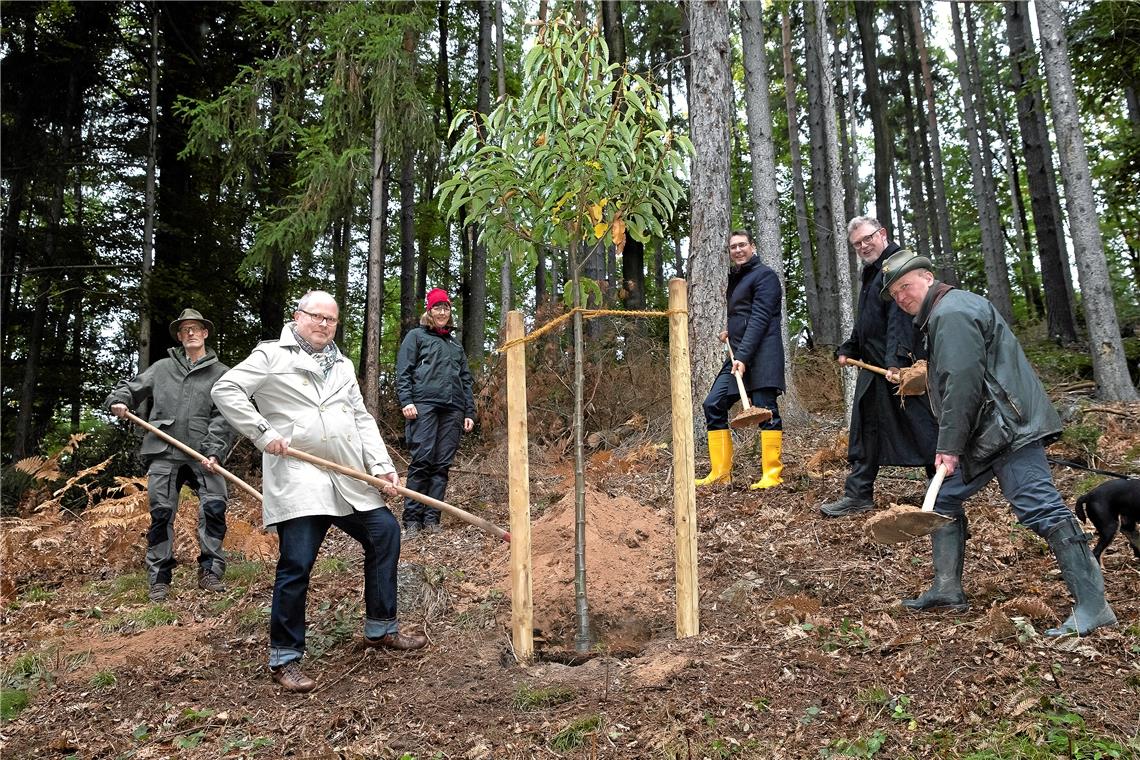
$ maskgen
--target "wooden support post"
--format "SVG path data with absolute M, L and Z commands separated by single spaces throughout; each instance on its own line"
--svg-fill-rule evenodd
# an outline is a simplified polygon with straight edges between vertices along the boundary
M 527 417 L 526 354 L 525 344 L 518 344 L 507 349 L 507 401 L 508 425 L 509 493 L 511 549 L 511 581 L 512 637 L 515 657 L 520 662 L 529 662 L 534 656 L 531 560 L 531 540 Z M 523 317 L 520 311 L 510 311 L 507 316 L 506 340 L 510 341 L 524 337 Z
M 675 515 L 676 634 L 679 639 L 699 634 L 699 595 L 698 591 L 697 522 L 695 504 L 694 441 L 688 323 L 687 282 L 680 277 L 669 280 L 669 357 L 672 411 L 673 492 Z

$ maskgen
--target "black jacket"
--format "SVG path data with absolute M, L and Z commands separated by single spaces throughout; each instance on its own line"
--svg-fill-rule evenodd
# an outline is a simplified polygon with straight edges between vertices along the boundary
M 894 394 L 895 387 L 879 374 L 860 369 L 857 378 L 849 435 L 849 461 L 862 461 L 865 457 L 865 437 L 869 432 L 877 437 L 880 465 L 917 466 L 933 463 L 937 438 L 937 427 L 926 396 L 908 398 L 904 408 Z M 883 368 L 910 366 L 919 359 L 926 358 L 923 336 L 910 317 L 893 302 L 884 302 L 880 296 L 883 282 L 882 263 L 900 247 L 892 241 L 876 261 L 864 267 L 855 323 L 850 338 L 840 346 L 837 353 Z
M 422 317 L 421 325 L 408 332 L 399 349 L 397 360 L 397 391 L 401 407 L 411 404 L 431 404 L 463 410 L 466 417 L 474 419 L 473 380 L 462 345 L 455 339 L 450 329 L 445 335 L 428 326 Z
M 778 276 L 775 271 L 761 262 L 756 255 L 748 261 L 730 269 L 727 293 L 728 336 L 735 358 L 745 364 L 746 369 L 743 380 L 748 390 L 763 388 L 775 388 L 781 391 L 785 390 L 784 367 L 784 352 L 782 343 L 780 306 L 782 292 Z M 732 366 L 726 362 L 725 368 Z

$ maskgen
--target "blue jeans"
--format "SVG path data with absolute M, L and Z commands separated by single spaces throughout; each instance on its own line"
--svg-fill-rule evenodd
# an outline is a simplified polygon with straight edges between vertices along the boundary
M 364 634 L 367 638 L 378 638 L 397 631 L 397 566 L 400 548 L 400 529 L 397 520 L 386 507 L 366 511 L 358 511 L 343 517 L 324 515 L 299 517 L 276 524 L 280 546 L 270 620 L 270 666 L 275 668 L 302 657 L 305 649 L 306 605 L 310 575 L 321 545 L 330 527 L 334 525 L 359 542 L 364 550 L 364 591 L 366 612 Z
M 988 470 L 981 473 L 970 483 L 963 482 L 960 468 L 944 480 L 933 509 L 938 513 L 952 517 L 964 514 L 964 502 L 996 477 L 1003 495 L 1010 503 L 1018 522 L 1044 538 L 1055 525 L 1073 518 L 1053 482 L 1042 443 L 1033 443 L 1011 452 L 1006 452 L 996 459 Z
M 740 394 L 735 378 L 728 369 L 722 369 L 716 378 L 703 404 L 707 430 L 726 430 L 729 426 L 728 412 L 736 402 L 740 401 Z M 765 387 L 748 391 L 750 403 L 756 407 L 769 409 L 772 413 L 772 419 L 758 425 L 760 430 L 782 430 L 782 423 L 777 404 L 778 388 Z

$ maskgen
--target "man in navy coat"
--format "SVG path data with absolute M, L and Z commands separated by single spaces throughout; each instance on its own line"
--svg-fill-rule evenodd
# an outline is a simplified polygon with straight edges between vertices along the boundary
M 731 262 L 727 292 L 727 329 L 719 335 L 721 342 L 729 341 L 735 361 L 726 360 L 703 404 L 708 435 L 711 469 L 709 476 L 696 480 L 698 486 L 730 482 L 733 450 L 728 414 L 734 403 L 740 399 L 734 374 L 741 375 L 753 406 L 771 410 L 771 419 L 759 425 L 762 445 L 762 478 L 751 485 L 750 489 L 766 489 L 782 483 L 782 424 L 777 403 L 777 396 L 785 390 L 783 345 L 781 331 L 781 285 L 777 273 L 759 260 L 751 234 L 738 229 L 730 235 L 728 250 Z

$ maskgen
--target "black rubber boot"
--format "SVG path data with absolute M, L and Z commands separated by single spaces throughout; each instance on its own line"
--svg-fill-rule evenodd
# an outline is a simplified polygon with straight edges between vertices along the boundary
M 904 607 L 913 610 L 938 609 L 948 609 L 955 612 L 965 612 L 970 608 L 962 587 L 965 542 L 968 535 L 966 515 L 959 515 L 954 521 L 931 534 L 934 578 L 931 588 L 915 599 L 904 599 L 902 603 Z
M 1105 598 L 1103 576 L 1100 568 L 1089 550 L 1087 538 L 1078 523 L 1073 519 L 1067 519 L 1050 529 L 1046 538 L 1056 558 L 1066 585 L 1076 601 L 1072 613 L 1060 627 L 1047 630 L 1045 636 L 1085 635 L 1100 627 L 1116 625 L 1117 619 Z

